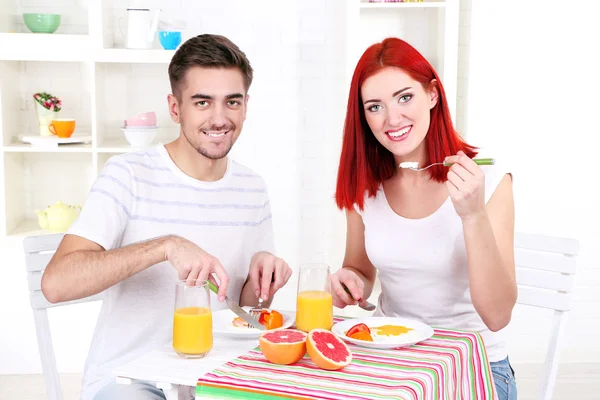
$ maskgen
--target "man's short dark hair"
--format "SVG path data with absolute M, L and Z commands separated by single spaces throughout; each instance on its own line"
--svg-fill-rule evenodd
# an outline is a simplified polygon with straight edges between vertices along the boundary
M 243 76 L 246 91 L 248 91 L 253 79 L 253 70 L 245 54 L 234 43 L 224 36 L 220 35 L 204 34 L 189 39 L 176 51 L 169 65 L 168 71 L 172 93 L 178 98 L 180 98 L 181 91 L 181 84 L 185 77 L 188 69 L 196 66 L 206 68 L 235 68 L 239 69 Z

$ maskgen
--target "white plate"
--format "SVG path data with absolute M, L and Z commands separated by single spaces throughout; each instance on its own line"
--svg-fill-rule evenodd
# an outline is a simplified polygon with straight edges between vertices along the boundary
M 258 338 L 263 331 L 254 328 L 233 326 L 232 320 L 238 316 L 228 309 L 213 311 L 213 334 L 216 335 L 237 338 L 249 339 Z M 283 325 L 280 329 L 290 328 L 295 322 L 295 315 L 290 313 L 284 312 L 277 309 L 284 317 Z M 252 307 L 242 307 L 247 311 Z
M 89 143 L 92 141 L 92 137 L 88 135 L 73 135 L 68 138 L 60 138 L 54 135 L 50 136 L 41 136 L 23 136 L 19 138 L 22 142 L 30 144 L 34 146 L 57 146 L 61 144 Z
M 434 333 L 434 329 L 423 323 L 411 319 L 387 317 L 370 317 L 366 318 L 349 319 L 335 324 L 332 329 L 332 332 L 347 342 L 363 347 L 382 349 L 390 349 L 410 346 L 430 338 Z M 373 338 L 373 342 L 354 339 L 346 336 L 345 332 L 355 325 L 363 323 L 370 328 L 386 325 L 396 325 L 403 326 L 414 329 L 408 333 L 395 336 L 382 336 L 372 333 Z

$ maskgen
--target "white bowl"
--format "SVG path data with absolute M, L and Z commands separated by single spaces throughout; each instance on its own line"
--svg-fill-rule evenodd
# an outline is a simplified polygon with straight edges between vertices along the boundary
M 154 142 L 158 133 L 159 129 L 158 127 L 148 128 L 140 128 L 129 127 L 127 128 L 121 128 L 124 134 L 126 139 L 132 147 L 146 147 L 151 146 Z

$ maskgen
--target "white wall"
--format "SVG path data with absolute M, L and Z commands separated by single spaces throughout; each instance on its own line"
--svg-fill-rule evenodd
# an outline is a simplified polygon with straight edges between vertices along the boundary
M 589 222 L 600 220 L 592 202 L 595 197 L 583 184 L 591 180 L 593 143 L 598 145 L 597 130 L 591 120 L 594 68 L 586 67 L 571 73 L 561 58 L 568 49 L 559 48 L 557 58 L 550 53 L 551 47 L 539 38 L 559 37 L 583 25 L 581 18 L 593 13 L 580 13 L 557 24 L 540 22 L 540 15 L 547 15 L 551 2 L 530 1 L 537 6 L 526 7 L 521 1 L 517 12 L 509 3 L 464 1 L 461 6 L 460 50 L 457 125 L 474 144 L 493 148 L 498 157 L 509 159 L 514 166 L 518 228 L 582 238 L 582 255 L 576 305 L 569 326 L 563 359 L 567 361 L 591 360 L 598 355 L 598 346 L 590 348 L 587 341 L 600 327 L 598 312 L 600 276 L 598 264 L 599 254 L 592 252 L 592 245 L 600 236 L 596 225 Z M 216 2 L 169 1 L 165 9 L 175 17 L 185 17 L 189 25 L 187 36 L 204 32 L 225 33 L 246 52 L 257 72 L 252 89 L 248 119 L 233 155 L 262 174 L 269 184 L 278 246 L 282 255 L 295 270 L 303 262 L 326 262 L 337 270 L 344 256 L 345 218 L 334 206 L 333 199 L 347 90 L 344 80 L 344 0 L 306 0 L 290 2 L 228 0 Z M 0 373 L 40 373 L 40 368 L 19 240 L 0 240 Z M 84 305 L 75 311 L 53 310 L 54 331 L 60 372 L 78 372 L 83 364 L 95 309 Z M 538 360 L 543 353 L 539 338 L 548 335 L 542 328 L 548 317 L 518 314 L 513 325 L 513 332 L 526 332 L 510 356 L 521 361 Z M 293 308 L 296 282 L 294 277 L 274 302 L 275 307 Z M 584 167 L 575 171 L 545 166 L 542 161 L 565 159 Z M 113 1 L 113 16 L 123 15 L 126 1 Z M 535 37 L 523 31 L 533 19 L 537 24 Z M 75 333 L 71 327 L 82 320 L 83 333 Z M 565 2 L 555 2 L 558 15 L 567 7 Z M 512 53 L 518 54 L 523 61 L 510 63 Z M 274 9 L 276 17 L 270 20 L 265 13 Z M 222 10 L 227 10 L 227 23 L 223 23 Z M 586 48 L 570 50 L 583 55 Z
M 510 2 L 472 1 L 472 23 L 470 35 L 470 68 L 468 80 L 468 139 L 477 145 L 489 148 L 514 171 L 514 184 L 517 230 L 578 238 L 581 244 L 575 300 L 569 320 L 561 360 L 567 362 L 600 361 L 598 334 L 600 327 L 600 255 L 598 244 L 600 238 L 596 160 L 600 139 L 597 121 L 600 85 L 596 77 L 599 68 L 597 38 L 600 33 L 596 19 L 600 8 L 597 2 L 589 1 L 578 2 L 577 8 L 567 2 L 532 0 L 518 3 L 518 9 Z M 518 362 L 542 360 L 548 335 L 550 313 L 518 306 L 508 333 L 511 339 L 511 357 Z

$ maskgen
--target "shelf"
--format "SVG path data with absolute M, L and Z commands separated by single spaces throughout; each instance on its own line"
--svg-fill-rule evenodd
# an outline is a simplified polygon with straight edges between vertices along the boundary
M 435 1 L 431 2 L 407 2 L 369 3 L 360 3 L 360 9 L 389 9 L 412 8 L 442 8 L 446 7 L 446 2 L 440 1 Z
M 82 62 L 88 60 L 92 41 L 90 35 L 25 33 L 0 33 L 0 60 L 7 61 L 45 61 Z
M 3 147 L 3 151 L 7 153 L 89 153 L 93 150 L 91 144 L 67 144 L 56 146 L 36 146 L 28 144 L 22 143 L 13 143 Z
M 41 210 L 58 201 L 71 205 L 83 205 L 96 174 L 93 164 L 93 156 L 88 149 L 88 153 L 12 152 L 3 154 L 3 171 L 6 194 L 3 214 L 4 232 L 9 236 L 27 236 L 51 233 L 41 229 L 38 225 L 35 210 Z
M 94 50 L 92 38 L 88 35 L 60 34 L 7 33 L 0 33 L 0 61 L 41 61 L 74 62 L 131 63 L 168 64 L 176 50 L 151 49 L 145 50 L 118 48 L 99 49 Z
M 30 220 L 23 220 L 13 231 L 7 232 L 7 236 L 17 237 L 21 237 L 42 235 L 46 235 L 54 233 L 48 230 L 41 229 L 37 221 L 37 220 L 32 219 Z
M 166 50 L 156 49 L 144 50 L 117 48 L 111 49 L 102 49 L 97 51 L 94 55 L 94 62 L 113 63 L 138 63 L 161 64 L 169 64 L 176 50 Z
M 155 146 L 157 140 L 152 144 L 148 146 L 142 147 L 134 147 L 129 144 L 126 140 L 122 139 L 113 139 L 104 141 L 102 143 L 96 150 L 99 153 L 126 153 L 136 151 Z

